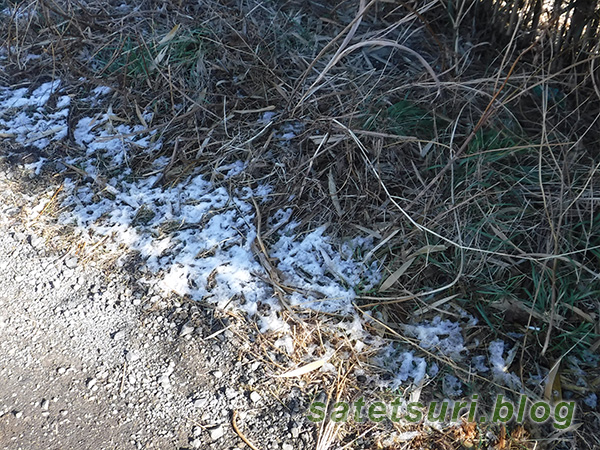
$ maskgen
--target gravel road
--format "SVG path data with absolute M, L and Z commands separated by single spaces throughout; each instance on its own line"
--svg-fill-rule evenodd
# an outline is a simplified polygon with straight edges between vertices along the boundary
M 22 217 L 27 204 L 35 203 L 35 195 L 14 189 L 18 176 L 6 166 L 0 175 L 1 208 L 0 215 L 0 385 L 0 448 L 5 449 L 174 449 L 210 448 L 221 449 L 248 448 L 231 424 L 235 410 L 237 429 L 260 449 L 297 449 L 314 448 L 315 430 L 305 418 L 305 402 L 298 389 L 280 393 L 266 365 L 252 355 L 254 336 L 251 328 L 241 317 L 175 297 L 165 297 L 130 264 L 127 269 L 109 269 L 95 260 L 80 260 L 74 252 L 51 250 L 42 227 L 25 226 Z

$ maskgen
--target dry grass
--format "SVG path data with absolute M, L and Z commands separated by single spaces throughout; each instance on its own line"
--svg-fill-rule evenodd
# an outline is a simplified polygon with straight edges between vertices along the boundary
M 551 46 L 543 33 L 528 47 L 519 46 L 518 26 L 503 48 L 492 48 L 467 30 L 468 11 L 449 12 L 439 0 L 418 3 L 345 1 L 322 8 L 318 2 L 226 1 L 136 2 L 136 8 L 121 8 L 109 3 L 42 0 L 10 4 L 14 14 L 2 25 L 9 62 L 2 77 L 12 82 L 60 76 L 73 96 L 71 124 L 95 111 L 82 101 L 86 89 L 80 78 L 116 89 L 111 102 L 113 113 L 129 123 L 142 123 L 169 144 L 158 154 L 136 154 L 126 163 L 142 178 L 149 158 L 170 157 L 160 182 L 166 186 L 200 170 L 217 183 L 225 183 L 221 167 L 239 160 L 246 162 L 246 170 L 226 183 L 245 185 L 272 184 L 276 196 L 262 209 L 261 253 L 268 265 L 269 246 L 277 231 L 267 229 L 267 218 L 279 209 L 291 207 L 307 229 L 328 222 L 328 232 L 341 238 L 369 234 L 377 246 L 364 260 L 376 261 L 385 273 L 383 284 L 367 292 L 357 287 L 356 310 L 380 317 L 374 333 L 421 351 L 418 345 L 403 338 L 400 325 L 415 317 L 458 317 L 465 311 L 481 320 L 464 338 L 473 353 L 484 351 L 497 336 L 521 346 L 512 368 L 525 382 L 529 374 L 547 375 L 556 362 L 596 353 L 599 347 L 600 235 L 598 210 L 600 114 L 596 51 L 559 70 Z M 327 398 L 348 398 L 365 389 L 350 378 L 355 366 L 377 371 L 333 325 L 340 318 L 316 317 L 311 312 L 288 309 L 290 323 L 294 324 L 294 352 L 288 355 L 273 345 L 279 336 L 260 337 L 266 359 L 279 374 L 324 356 L 319 349 L 334 348 L 336 353 L 329 362 L 338 372 L 314 372 L 284 383 L 315 395 L 324 386 L 332 386 Z M 348 447 L 409 448 L 407 443 L 380 444 L 373 429 L 350 429 L 329 424 L 319 431 L 321 450 L 341 441 Z M 573 390 L 579 399 L 598 388 L 598 367 L 584 366 L 586 387 L 581 387 L 581 376 L 564 364 L 558 376 L 564 389 Z M 441 435 L 424 431 L 413 447 L 450 448 L 460 440 L 455 433 L 481 433 L 462 425 Z M 499 429 L 486 447 L 524 448 L 524 431 Z M 593 429 L 598 426 L 597 413 L 585 412 L 589 424 L 564 438 L 594 448 Z M 447 360 L 438 361 L 471 386 L 472 372 Z M 265 267 L 283 303 L 288 290 L 270 267 Z M 79 152 L 70 135 L 62 152 Z M 143 112 L 154 112 L 152 123 L 144 123 Z M 544 396 L 544 384 L 531 394 Z M 516 434 L 515 447 L 506 446 Z

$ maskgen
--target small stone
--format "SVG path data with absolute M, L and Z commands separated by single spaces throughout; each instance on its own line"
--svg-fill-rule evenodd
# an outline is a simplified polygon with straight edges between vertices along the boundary
M 305 432 L 301 434 L 300 439 L 304 442 L 306 443 L 311 442 L 311 434 L 307 432 Z
M 40 401 L 40 406 L 42 410 L 48 410 L 49 408 L 49 401 L 46 399 L 42 399 L 41 403 Z
M 298 427 L 292 427 L 290 431 L 291 434 L 294 439 L 297 439 L 299 437 L 300 431 Z
M 182 325 L 179 335 L 181 337 L 183 337 L 192 334 L 195 328 L 194 327 L 190 321 L 189 321 Z
M 224 434 L 224 428 L 221 426 L 219 426 L 215 428 L 214 427 L 211 431 L 210 429 L 210 435 L 212 440 L 215 441 L 221 438 Z
M 14 411 L 13 413 L 15 417 L 15 418 L 20 419 L 23 415 L 24 414 L 20 411 Z
M 140 358 L 140 354 L 137 351 L 133 350 L 127 350 L 125 354 L 125 358 L 128 362 L 132 362 L 136 361 Z
M 218 370 L 216 370 L 212 372 L 212 375 L 216 378 L 221 378 L 223 375 L 222 371 Z
M 282 450 L 294 450 L 292 445 L 291 445 L 287 443 L 286 443 L 282 445 Z
M 209 401 L 205 398 L 199 398 L 194 400 L 193 405 L 195 408 L 200 409 L 204 407 L 208 402 Z
M 57 372 L 60 376 L 61 375 L 65 374 L 67 369 L 63 367 L 59 367 L 57 370 Z
M 237 391 L 234 389 L 230 388 L 226 388 L 225 393 L 226 398 L 230 400 L 236 397 L 237 395 Z
M 63 410 L 65 409 L 61 410 L 60 409 L 60 413 L 62 416 L 66 416 L 68 412 L 66 411 L 68 410 Z
M 65 260 L 65 264 L 68 268 L 73 269 L 78 266 L 77 265 L 78 259 L 75 257 L 70 257 Z
M 37 249 L 42 248 L 44 245 L 45 244 L 44 239 L 36 236 L 35 236 L 31 238 L 31 242 L 30 242 L 32 246 L 33 247 Z
M 92 389 L 95 385 L 97 381 L 96 378 L 89 378 L 86 383 L 87 390 L 88 389 Z
M 196 448 L 196 449 L 201 447 L 202 446 L 202 442 L 200 439 L 196 438 L 190 441 L 190 445 L 192 448 Z
M 113 334 L 113 339 L 116 340 L 122 340 L 125 336 L 125 332 L 122 330 L 120 330 Z
M 250 398 L 252 402 L 256 403 L 260 401 L 262 397 L 261 396 L 258 392 L 254 391 L 252 391 L 250 395 Z

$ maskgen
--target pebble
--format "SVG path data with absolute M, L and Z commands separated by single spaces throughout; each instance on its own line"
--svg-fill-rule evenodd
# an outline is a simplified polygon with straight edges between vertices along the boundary
M 181 337 L 183 337 L 192 334 L 195 328 L 194 327 L 190 321 L 189 321 L 182 325 L 179 335 Z
M 234 389 L 230 388 L 226 388 L 225 392 L 225 396 L 230 400 L 236 397 L 237 395 L 237 391 Z
M 43 248 L 45 244 L 45 240 L 43 238 L 35 236 L 34 235 L 31 239 L 31 244 L 35 249 Z
M 223 372 L 219 370 L 216 370 L 212 372 L 212 375 L 216 378 L 221 378 L 223 376 Z
M 262 399 L 261 395 L 257 392 L 256 391 L 252 391 L 250 395 L 250 398 L 253 403 L 257 403 L 258 402 Z
M 212 440 L 215 441 L 221 438 L 224 434 L 224 428 L 221 426 L 217 426 L 219 427 L 214 428 L 211 430 L 210 431 L 210 435 Z
M 19 419 L 23 416 L 23 412 L 19 411 L 14 411 L 14 414 L 15 418 Z
M 48 410 L 49 408 L 49 401 L 46 399 L 42 399 L 41 403 L 40 401 L 40 406 L 42 410 Z
M 287 443 L 286 443 L 282 445 L 282 450 L 294 450 L 293 446 Z
M 134 350 L 130 350 L 125 352 L 125 359 L 129 362 L 133 362 L 137 361 L 140 357 L 140 353 Z
M 200 409 L 204 407 L 208 402 L 209 401 L 205 398 L 199 398 L 194 400 L 193 404 L 195 408 Z
M 120 340 L 124 338 L 125 336 L 125 332 L 122 330 L 121 330 L 114 333 L 113 338 L 115 340 Z
M 77 267 L 78 259 L 75 257 L 70 257 L 65 260 L 65 264 L 68 268 L 73 269 L 76 267 Z

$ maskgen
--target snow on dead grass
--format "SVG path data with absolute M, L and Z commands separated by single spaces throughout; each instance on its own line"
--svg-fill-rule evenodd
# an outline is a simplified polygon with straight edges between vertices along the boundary
M 210 302 L 221 308 L 235 308 L 258 320 L 260 331 L 277 333 L 282 336 L 274 344 L 290 355 L 294 352 L 288 323 L 282 319 L 282 307 L 272 289 L 264 280 L 267 275 L 255 256 L 252 245 L 256 238 L 255 213 L 251 197 L 262 203 L 270 201 L 271 189 L 267 186 L 229 188 L 212 183 L 200 174 L 192 175 L 174 186 L 154 187 L 168 161 L 166 157 L 154 159 L 148 170 L 155 175 L 137 179 L 127 167 L 127 156 L 132 146 L 150 154 L 163 144 L 142 126 L 122 123 L 109 112 L 79 119 L 74 132 L 75 141 L 82 149 L 82 155 L 65 158 L 65 164 L 78 167 L 91 178 L 101 177 L 101 166 L 120 169 L 107 181 L 108 193 L 102 193 L 93 181 L 69 178 L 67 167 L 63 166 L 63 209 L 58 221 L 65 225 L 74 226 L 82 236 L 91 239 L 110 238 L 108 247 L 116 251 L 122 245 L 138 253 L 144 260 L 149 273 L 149 282 L 158 284 L 164 292 Z M 381 275 L 375 263 L 367 265 L 353 255 L 359 250 L 364 254 L 373 248 L 372 238 L 357 238 L 337 246 L 322 226 L 306 234 L 292 218 L 293 213 L 290 209 L 277 211 L 270 223 L 279 230 L 271 248 L 271 254 L 286 283 L 298 289 L 290 293 L 289 302 L 299 311 L 310 309 L 343 317 L 354 317 L 351 323 L 344 319 L 336 328 L 354 344 L 354 350 L 360 353 L 365 344 L 382 350 L 373 361 L 393 375 L 391 381 L 378 384 L 393 389 L 408 385 L 419 386 L 426 376 L 434 379 L 440 369 L 436 363 L 429 364 L 413 350 L 392 345 L 369 335 L 363 326 L 370 321 L 368 316 L 361 317 L 353 307 L 356 286 L 369 289 L 381 281 Z M 17 142 L 31 141 L 43 149 L 49 140 L 31 140 L 40 130 L 65 124 L 56 117 L 67 117 L 69 103 L 60 90 L 60 82 L 53 82 L 34 89 L 2 90 L 4 104 L 22 110 L 20 120 L 28 126 L 16 126 L 17 122 L 3 119 L 4 132 L 13 136 Z M 458 361 L 468 361 L 461 323 L 436 316 L 432 320 L 409 323 L 403 326 L 406 335 L 415 338 L 421 348 Z M 510 381 L 509 388 L 517 387 L 514 374 L 500 372 L 503 341 L 497 340 L 490 347 L 490 364 L 497 381 Z M 61 114 L 49 120 L 48 105 L 52 92 L 60 100 Z M 108 90 L 98 86 L 86 100 L 99 105 Z M 27 167 L 39 173 L 45 158 Z M 460 391 L 460 382 L 456 378 L 454 392 Z M 226 169 L 237 171 L 241 166 L 235 164 Z M 335 353 L 334 349 L 325 344 L 326 352 Z M 26 112 L 30 106 L 35 106 L 35 112 Z M 33 214 L 44 208 L 41 203 Z M 476 365 L 483 366 L 479 356 Z
M 210 18 L 199 31 L 195 23 L 170 23 L 185 16 L 166 13 L 162 29 L 148 28 L 153 8 L 143 14 L 124 8 L 122 18 L 134 32 L 112 29 L 110 12 L 90 4 L 104 30 L 77 46 L 78 39 L 60 39 L 59 58 L 93 54 L 91 78 L 106 77 L 122 90 L 110 99 L 120 109 L 117 115 L 103 96 L 111 93 L 102 87 L 81 102 L 71 129 L 73 139 L 87 155 L 65 160 L 70 178 L 64 185 L 80 214 L 69 219 L 80 231 L 113 237 L 144 255 L 154 278 L 165 290 L 245 309 L 259 319 L 263 329 L 291 333 L 295 339 L 277 336 L 277 349 L 287 355 L 298 350 L 296 343 L 315 339 L 323 344 L 322 336 L 303 329 L 315 321 L 308 311 L 318 311 L 321 322 L 336 324 L 337 331 L 356 346 L 344 344 L 350 355 L 361 354 L 357 347 L 384 348 L 388 337 L 407 345 L 396 344 L 388 368 L 404 386 L 423 377 L 421 358 L 424 353 L 469 381 L 472 372 L 491 375 L 501 385 L 517 348 L 513 345 L 487 345 L 505 330 L 503 313 L 493 317 L 478 303 L 496 293 L 485 286 L 500 287 L 499 280 L 535 277 L 540 262 L 531 259 L 533 276 L 513 250 L 537 253 L 549 233 L 545 221 L 552 216 L 535 202 L 540 187 L 546 204 L 561 204 L 563 192 L 574 192 L 568 208 L 581 202 L 577 189 L 555 190 L 551 181 L 539 187 L 526 168 L 539 160 L 527 150 L 538 134 L 522 139 L 510 133 L 530 122 L 527 112 L 516 118 L 510 99 L 496 89 L 505 72 L 500 67 L 493 77 L 464 85 L 461 73 L 441 81 L 436 94 L 425 78 L 392 55 L 380 72 L 372 64 L 376 49 L 332 63 L 352 41 L 365 43 L 375 35 L 357 24 L 365 18 L 380 20 L 372 9 L 362 17 L 344 8 L 336 11 L 327 31 L 334 39 L 323 47 L 301 28 L 320 24 L 319 20 L 286 21 L 290 10 L 272 11 L 267 3 L 249 10 L 243 21 L 244 36 L 231 36 L 232 24 L 242 23 L 214 1 L 202 13 Z M 391 36 L 422 53 L 433 68 L 436 51 L 417 30 L 422 24 L 415 13 L 394 18 L 407 25 L 413 20 L 415 40 Z M 251 245 L 259 213 L 249 204 L 257 200 L 268 224 L 267 250 L 256 256 Z M 552 311 L 552 317 L 534 316 L 549 324 L 546 337 L 562 323 L 555 304 L 537 304 L 545 290 L 535 289 L 531 313 Z M 453 239 L 452 246 L 442 253 L 406 258 L 433 236 Z M 353 239 L 344 244 L 327 236 L 345 234 L 344 224 L 356 224 L 375 241 Z M 443 341 L 461 334 L 466 352 L 445 356 Z M 456 294 L 437 301 L 432 295 L 412 317 L 410 308 L 428 293 L 450 289 Z M 405 226 L 388 202 L 407 207 L 405 213 L 423 234 Z M 531 347 L 532 338 L 520 331 L 507 333 L 507 341 Z M 183 198 L 189 186 L 209 204 L 207 213 L 191 198 Z M 474 328 L 458 308 L 464 307 L 486 321 Z M 463 389 L 447 374 L 442 374 L 444 393 Z M 527 295 L 528 286 L 517 280 L 515 292 L 500 292 L 501 297 Z M 374 242 L 378 245 L 375 266 L 361 264 L 360 252 L 375 254 Z M 506 217 L 492 214 L 509 211 L 511 205 L 531 204 L 529 208 Z M 445 156 L 461 143 L 457 170 Z M 381 277 L 395 285 L 388 298 L 382 298 Z M 473 120 L 486 123 L 484 136 L 474 135 Z M 527 369 L 544 374 L 545 363 L 535 360 Z M 22 61 L 28 60 L 31 46 L 16 48 Z M 535 110 L 531 117 L 549 117 L 557 111 Z M 275 181 L 273 193 L 258 192 L 263 184 Z M 181 59 L 181 49 L 192 49 L 192 59 Z M 559 172 L 544 167 L 542 178 Z M 117 40 L 102 40 L 109 29 Z M 491 174 L 489 185 L 477 174 Z M 496 203 L 506 201 L 508 208 L 497 210 Z M 354 17 L 356 26 L 341 30 Z M 560 224 L 566 216 L 560 212 L 555 218 Z M 570 139 L 560 137 L 557 149 Z M 204 38 L 189 40 L 189 32 Z M 159 111 L 156 124 L 150 111 Z M 31 170 L 42 170 L 39 161 Z

